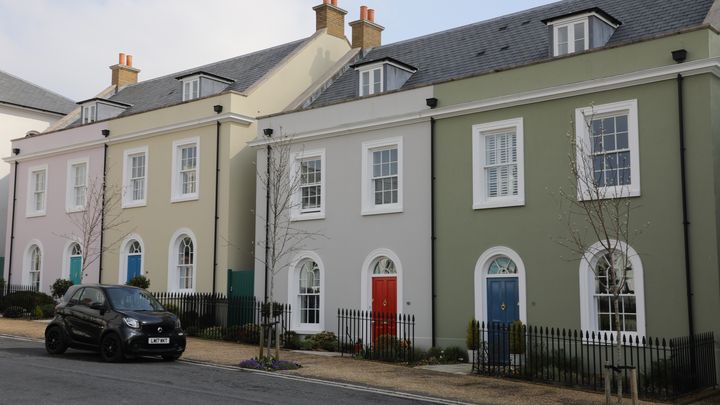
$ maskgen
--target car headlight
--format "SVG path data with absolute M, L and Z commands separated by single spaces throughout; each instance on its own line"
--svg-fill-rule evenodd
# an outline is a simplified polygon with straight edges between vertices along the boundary
M 137 329 L 140 328 L 140 322 L 136 319 L 128 317 L 124 317 L 123 320 L 126 325 L 131 328 Z
M 179 318 L 176 318 L 175 323 L 175 328 L 177 329 L 181 329 L 181 322 Z

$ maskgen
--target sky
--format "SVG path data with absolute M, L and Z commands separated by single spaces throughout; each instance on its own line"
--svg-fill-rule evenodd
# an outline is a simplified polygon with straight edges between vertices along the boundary
M 117 63 L 119 51 L 133 55 L 133 66 L 141 69 L 140 80 L 145 80 L 311 36 L 315 29 L 314 5 L 321 4 L 322 0 L 22 0 L 0 0 L 0 69 L 77 101 L 93 97 L 110 84 L 111 73 L 108 66 Z M 358 19 L 360 6 L 365 5 L 376 10 L 376 22 L 385 27 L 382 40 L 386 44 L 452 28 L 554 2 L 549 0 L 338 0 L 338 6 L 347 10 L 346 23 Z M 350 36 L 350 28 L 346 25 L 346 35 Z

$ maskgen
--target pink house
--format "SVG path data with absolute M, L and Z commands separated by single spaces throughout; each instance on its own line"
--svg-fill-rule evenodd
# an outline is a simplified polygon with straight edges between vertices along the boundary
M 100 263 L 92 254 L 97 250 L 100 242 L 98 233 L 88 238 L 87 228 L 81 224 L 90 220 L 89 203 L 102 189 L 102 180 L 105 161 L 104 151 L 106 123 L 96 123 L 12 140 L 12 156 L 5 159 L 11 166 L 10 176 L 7 233 L 3 278 L 11 285 L 29 285 L 49 293 L 51 284 L 58 278 L 71 279 L 74 283 L 85 282 L 98 282 Z

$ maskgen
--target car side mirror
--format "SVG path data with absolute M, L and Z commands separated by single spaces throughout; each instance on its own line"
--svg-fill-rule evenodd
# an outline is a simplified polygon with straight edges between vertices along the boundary
M 90 305 L 90 308 L 96 310 L 103 312 L 107 309 L 106 308 L 105 304 L 95 302 Z

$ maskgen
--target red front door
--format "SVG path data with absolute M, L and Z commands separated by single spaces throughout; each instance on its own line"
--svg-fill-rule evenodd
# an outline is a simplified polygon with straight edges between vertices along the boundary
M 372 280 L 372 300 L 373 320 L 374 324 L 373 331 L 373 340 L 382 335 L 389 335 L 394 336 L 396 332 L 397 300 L 397 281 L 396 277 L 374 277 Z

